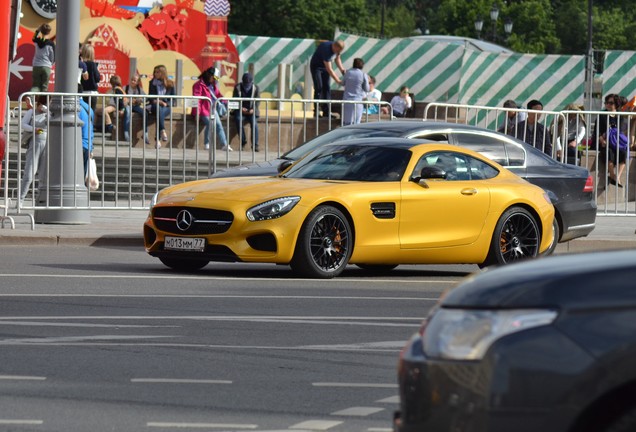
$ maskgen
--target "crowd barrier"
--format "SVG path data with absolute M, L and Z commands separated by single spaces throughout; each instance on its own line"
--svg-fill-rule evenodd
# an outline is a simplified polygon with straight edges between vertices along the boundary
M 25 130 L 21 122 L 27 110 L 22 102 L 9 112 L 0 204 L 2 227 L 8 223 L 13 227 L 13 218 L 22 216 L 28 218 L 34 228 L 33 210 L 42 209 L 145 209 L 156 192 L 169 185 L 208 177 L 218 170 L 241 164 L 266 161 L 277 158 L 306 141 L 324 132 L 343 125 L 343 117 L 332 113 L 343 113 L 345 105 L 354 104 L 354 110 L 376 105 L 391 109 L 387 102 L 318 101 L 309 99 L 256 98 L 261 113 L 256 124 L 259 132 L 258 149 L 253 144 L 254 134 L 250 121 L 243 117 L 236 123 L 234 112 L 247 98 L 224 98 L 220 100 L 229 109 L 227 113 L 210 118 L 209 145 L 206 149 L 205 123 L 192 116 L 192 110 L 201 100 L 213 105 L 212 100 L 203 97 L 181 96 L 165 96 L 171 106 L 164 119 L 165 136 L 157 126 L 160 121 L 158 113 L 142 109 L 141 114 L 130 112 L 130 123 L 125 122 L 123 113 L 116 112 L 111 115 L 112 131 L 108 127 L 104 108 L 132 95 L 47 93 L 25 93 L 20 100 L 30 97 L 34 104 L 38 96 L 44 96 L 50 112 L 45 122 L 44 151 L 38 164 L 26 165 L 30 143 L 38 137 L 36 132 Z M 560 147 L 552 145 L 551 156 L 563 162 L 586 166 L 595 178 L 595 192 L 600 214 L 636 216 L 636 168 L 632 146 L 636 133 L 636 118 L 632 112 L 615 112 L 619 128 L 625 129 L 631 147 L 625 152 L 625 165 L 617 179 L 622 188 L 610 183 L 608 171 L 622 166 L 623 157 L 617 152 L 612 159 L 609 152 L 597 150 L 595 144 L 599 139 L 599 133 L 588 126 L 607 119 L 608 113 L 603 111 L 545 111 L 440 103 L 429 103 L 423 119 L 463 123 L 510 133 L 509 113 L 523 116 L 540 115 L 543 128 L 532 131 L 533 136 L 519 136 L 543 144 L 540 149 L 548 150 L 544 143 L 563 143 Z M 82 97 L 95 99 L 95 116 L 88 130 L 94 130 L 93 155 L 101 184 L 97 190 L 89 190 L 85 184 L 81 131 L 76 119 Z M 567 144 L 570 134 L 584 125 L 585 130 L 573 156 L 568 157 Z M 367 114 L 366 109 L 361 121 L 391 120 L 391 114 Z M 313 115 L 316 102 L 327 107 L 322 116 Z M 133 95 L 141 99 L 140 107 L 156 97 L 151 95 Z M 21 184 L 25 175 L 34 178 L 26 190 Z M 242 126 L 245 126 L 246 146 L 242 146 Z M 226 136 L 228 146 L 224 148 L 221 132 Z M 22 190 L 27 192 L 24 201 L 19 200 Z M 221 128 L 214 127 L 218 118 Z
M 442 103 L 429 103 L 425 110 L 423 119 L 466 124 L 516 135 L 506 120 L 510 112 L 525 117 L 531 114 L 541 116 L 539 121 L 542 126 L 540 133 L 537 135 L 538 128 L 533 131 L 533 136 L 528 136 L 522 133 L 517 136 L 522 140 L 536 144 L 535 146 L 545 151 L 548 140 L 552 145 L 551 156 L 561 162 L 574 164 L 586 167 L 592 175 L 595 183 L 595 196 L 599 215 L 614 215 L 636 216 L 636 112 L 581 111 L 577 110 L 550 111 Z M 627 139 L 627 148 L 623 151 L 611 152 L 607 150 L 608 146 L 597 145 L 604 131 L 594 126 L 600 123 L 608 122 L 611 117 Z M 568 152 L 568 146 L 573 139 L 576 147 Z M 616 174 L 615 185 L 611 181 L 610 171 Z
M 253 146 L 254 131 L 247 117 L 235 118 L 235 110 L 252 98 L 223 98 L 219 100 L 228 110 L 222 116 L 215 114 L 209 118 L 209 143 L 207 147 L 205 120 L 192 114 L 192 110 L 202 101 L 215 106 L 210 98 L 186 96 L 161 96 L 169 101 L 163 122 L 165 133 L 159 128 L 161 113 L 144 108 L 158 96 L 66 93 L 30 93 L 21 94 L 22 101 L 29 97 L 35 106 L 38 96 L 43 96 L 49 113 L 41 129 L 47 131 L 42 134 L 26 130 L 22 122 L 28 110 L 23 102 L 14 107 L 8 119 L 7 146 L 4 162 L 2 194 L 0 198 L 0 215 L 13 226 L 13 218 L 21 216 L 28 218 L 34 227 L 33 212 L 42 209 L 146 209 L 153 195 L 159 190 L 169 185 L 208 177 L 218 170 L 241 164 L 263 161 L 276 158 L 315 136 L 342 125 L 344 120 L 339 114 L 353 104 L 353 111 L 362 110 L 372 105 L 385 107 L 390 112 L 390 104 L 381 102 L 323 101 L 295 99 L 256 98 L 260 114 L 256 124 L 259 132 L 259 149 Z M 81 108 L 79 98 L 85 98 L 95 106 L 94 118 L 88 128 L 95 133 L 91 140 L 100 184 L 98 190 L 90 190 L 85 186 L 81 128 L 76 119 Z M 38 164 L 26 164 L 35 140 L 42 140 L 43 151 Z M 125 114 L 116 110 L 110 114 L 105 113 L 107 106 L 116 106 L 125 99 L 130 122 L 125 121 Z M 365 111 L 361 121 L 374 121 L 391 118 L 390 114 L 370 114 Z M 326 107 L 322 116 L 313 116 L 316 102 Z M 25 175 L 34 179 L 28 186 L 21 185 Z M 132 99 L 141 99 L 135 112 L 131 107 Z M 243 129 L 245 125 L 246 147 L 241 146 Z M 224 148 L 221 134 L 225 135 L 228 145 Z M 22 191 L 27 191 L 24 200 L 19 199 Z M 220 128 L 215 127 L 218 118 Z

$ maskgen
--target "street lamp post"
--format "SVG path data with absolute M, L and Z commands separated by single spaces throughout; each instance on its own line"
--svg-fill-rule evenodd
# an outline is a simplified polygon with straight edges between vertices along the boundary
M 499 10 L 495 3 L 493 5 L 490 11 L 490 16 L 492 23 L 492 38 L 493 42 L 496 42 L 497 38 L 496 33 L 496 25 L 499 14 Z
M 481 30 L 482 32 L 484 22 L 480 15 L 478 16 L 474 23 L 474 25 L 477 35 L 477 39 L 481 39 Z

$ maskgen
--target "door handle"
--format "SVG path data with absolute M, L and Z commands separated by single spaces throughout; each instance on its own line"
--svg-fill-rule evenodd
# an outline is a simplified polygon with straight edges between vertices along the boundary
M 464 195 L 473 195 L 477 194 L 477 189 L 473 188 L 465 188 L 461 190 L 461 194 Z

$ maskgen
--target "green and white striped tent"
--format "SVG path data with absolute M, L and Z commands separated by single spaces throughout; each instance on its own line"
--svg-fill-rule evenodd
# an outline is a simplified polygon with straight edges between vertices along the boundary
M 636 96 L 636 52 L 632 51 L 607 51 L 605 57 L 603 75 L 603 95 L 613 93 L 625 96 L 629 98 Z
M 420 40 L 416 38 L 388 39 L 375 39 L 338 32 L 334 38 L 344 40 L 346 47 L 342 56 L 344 67 L 350 67 L 355 57 L 364 58 L 366 72 L 376 77 L 378 89 L 384 92 L 397 92 L 402 85 L 408 85 L 418 101 L 459 103 L 472 105 L 499 106 L 507 99 L 512 99 L 522 106 L 533 98 L 541 100 L 546 110 L 559 110 L 569 103 L 583 103 L 585 84 L 585 56 L 572 56 L 492 53 L 477 51 L 458 44 Z M 242 36 L 233 36 L 242 62 L 255 64 L 255 80 L 263 90 L 278 94 L 276 87 L 277 83 L 278 65 L 282 63 L 293 65 L 292 83 L 304 83 L 305 67 L 316 47 L 316 41 L 312 39 L 297 39 Z

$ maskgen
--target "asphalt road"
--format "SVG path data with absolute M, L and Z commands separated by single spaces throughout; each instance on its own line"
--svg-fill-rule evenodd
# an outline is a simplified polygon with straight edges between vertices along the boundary
M 396 362 L 401 348 L 445 288 L 453 285 L 477 266 L 404 266 L 387 276 L 370 275 L 353 267 L 338 279 L 326 281 L 294 279 L 286 266 L 212 263 L 199 273 L 175 274 L 138 248 L 56 247 L 4 247 L 0 268 L 0 430 L 31 431 L 133 431 L 144 430 L 277 431 L 390 431 L 392 412 L 397 407 Z

